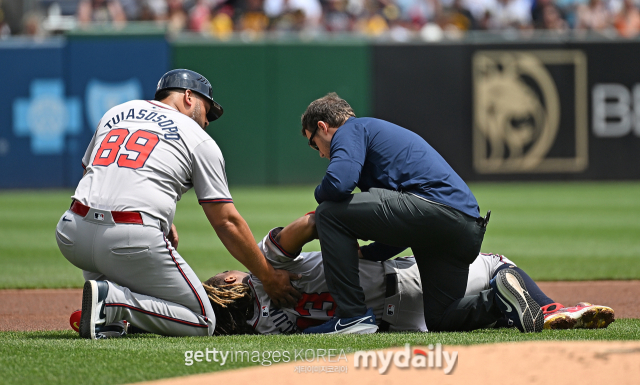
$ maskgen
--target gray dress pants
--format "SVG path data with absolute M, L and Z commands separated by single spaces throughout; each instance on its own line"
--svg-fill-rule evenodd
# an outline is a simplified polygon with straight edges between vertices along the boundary
M 426 200 L 409 193 L 373 188 L 369 191 L 351 195 L 348 199 L 338 202 L 324 202 L 316 209 L 316 223 L 323 255 L 324 269 L 329 290 L 337 304 L 337 314 L 341 319 L 365 314 L 364 294 L 359 282 L 357 253 L 358 245 L 357 240 L 373 240 L 387 245 L 412 248 L 421 276 L 426 326 L 431 331 L 454 331 L 471 330 L 489 326 L 502 316 L 494 301 L 493 290 L 486 290 L 477 295 L 465 297 L 470 265 L 478 255 L 486 229 L 474 218 L 448 206 Z

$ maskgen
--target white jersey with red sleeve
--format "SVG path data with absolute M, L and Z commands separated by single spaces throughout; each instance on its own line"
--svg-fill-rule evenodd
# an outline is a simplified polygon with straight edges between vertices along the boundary
M 337 306 L 328 289 L 325 277 L 321 252 L 304 252 L 297 255 L 291 255 L 281 248 L 274 238 L 282 228 L 274 228 L 258 245 L 267 259 L 275 268 L 282 269 L 302 275 L 300 280 L 292 281 L 292 285 L 302 293 L 302 297 L 295 308 L 280 309 L 272 306 L 271 301 L 258 278 L 252 275 L 249 281 L 254 297 L 254 316 L 248 322 L 258 334 L 270 334 L 293 333 L 325 322 L 333 316 Z M 360 283 L 364 291 L 366 307 L 372 307 L 378 323 L 386 318 L 382 311 L 388 307 L 386 295 L 386 283 L 385 278 L 387 274 L 397 274 L 396 286 L 398 293 L 403 290 L 405 294 L 403 301 L 399 301 L 399 295 L 390 298 L 394 302 L 392 315 L 399 316 L 402 320 L 391 326 L 390 330 L 425 331 L 421 290 L 418 270 L 413 257 L 408 257 L 382 263 L 360 259 Z M 404 309 L 408 311 L 405 317 L 401 313 Z M 408 314 L 415 313 L 415 317 Z
M 160 220 L 164 233 L 168 231 L 175 215 L 176 203 L 186 191 L 193 187 L 200 203 L 213 202 L 233 202 L 228 187 L 223 156 L 215 141 L 192 119 L 169 106 L 157 101 L 135 100 L 113 107 L 102 118 L 82 161 L 86 171 L 75 192 L 73 198 L 88 206 L 99 209 L 117 211 L 135 211 L 145 213 Z
M 292 281 L 292 285 L 302 293 L 302 297 L 295 308 L 280 309 L 272 306 L 271 301 L 258 278 L 252 275 L 248 283 L 254 296 L 254 314 L 252 319 L 247 321 L 258 334 L 273 334 L 294 333 L 328 321 L 334 314 L 337 305 L 328 290 L 325 278 L 321 252 L 304 252 L 297 255 L 291 255 L 279 246 L 275 239 L 281 228 L 276 228 L 271 230 L 258 245 L 262 253 L 275 268 L 282 269 L 302 275 L 299 280 Z M 388 323 L 388 331 L 427 331 L 424 316 L 421 280 L 417 265 L 413 257 L 401 257 L 380 263 L 361 259 L 359 263 L 360 284 L 364 292 L 366 306 L 372 308 L 378 324 Z M 480 253 L 476 259 L 469 267 L 466 295 L 474 295 L 489 288 L 489 282 L 499 267 L 505 264 L 516 266 L 513 262 L 499 254 Z M 387 289 L 389 278 L 393 278 L 390 288 Z

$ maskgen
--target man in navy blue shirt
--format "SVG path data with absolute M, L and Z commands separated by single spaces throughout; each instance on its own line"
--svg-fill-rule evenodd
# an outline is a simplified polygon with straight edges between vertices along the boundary
M 406 247 L 412 247 L 420 272 L 424 297 L 424 310 L 426 325 L 432 331 L 474 330 L 491 324 L 504 313 L 521 331 L 540 331 L 542 327 L 542 312 L 530 298 L 517 272 L 508 273 L 488 290 L 475 296 L 464 297 L 470 265 L 479 253 L 488 220 L 480 216 L 478 203 L 466 184 L 437 152 L 420 136 L 395 124 L 372 118 L 357 118 L 347 102 L 332 93 L 311 103 L 302 117 L 302 133 L 308 140 L 309 145 L 330 161 L 326 174 L 315 190 L 315 197 L 319 205 L 316 211 L 317 228 L 324 259 L 324 269 L 330 293 L 337 304 L 336 317 L 322 326 L 307 329 L 305 333 L 371 333 L 376 331 L 375 317 L 365 306 L 364 294 L 359 282 L 358 257 L 381 261 L 391 257 Z M 376 241 L 359 250 L 357 239 Z M 352 194 L 357 186 L 361 193 Z M 388 296 L 402 293 L 387 293 Z M 387 287 L 394 287 L 389 281 Z

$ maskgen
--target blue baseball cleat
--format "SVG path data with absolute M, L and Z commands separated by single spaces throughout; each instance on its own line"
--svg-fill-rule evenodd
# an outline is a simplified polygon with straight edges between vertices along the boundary
M 544 317 L 543 312 L 540 307 L 529 294 L 523 280 L 515 270 L 507 268 L 498 272 L 498 273 L 490 282 L 490 286 L 495 292 L 495 301 L 502 312 L 510 322 L 522 332 L 541 332 L 544 325 Z
M 305 334 L 368 334 L 375 333 L 378 329 L 372 309 L 370 307 L 364 315 L 348 318 L 342 318 L 334 317 L 328 321 L 321 325 L 308 328 L 302 331 Z

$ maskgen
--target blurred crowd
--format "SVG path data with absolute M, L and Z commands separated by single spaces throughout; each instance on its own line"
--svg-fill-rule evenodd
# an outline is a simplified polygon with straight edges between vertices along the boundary
M 66 26 L 82 28 L 98 24 L 109 24 L 123 26 L 132 21 L 147 21 L 165 25 L 170 32 L 191 31 L 224 39 L 236 32 L 257 35 L 267 32 L 323 32 L 334 33 L 347 32 L 377 37 L 385 35 L 401 41 L 417 34 L 428 40 L 437 40 L 444 35 L 462 35 L 469 30 L 488 30 L 492 31 L 519 30 L 523 31 L 546 30 L 562 33 L 573 30 L 592 31 L 631 38 L 640 34 L 640 12 L 637 0 L 73 0 L 73 14 L 65 16 L 55 2 L 48 1 L 48 17 L 42 17 L 34 22 L 46 23 L 53 13 L 59 23 L 65 17 L 73 19 Z M 30 26 L 27 19 L 22 34 L 38 33 L 38 25 Z M 11 33 L 0 15 L 0 35 Z

